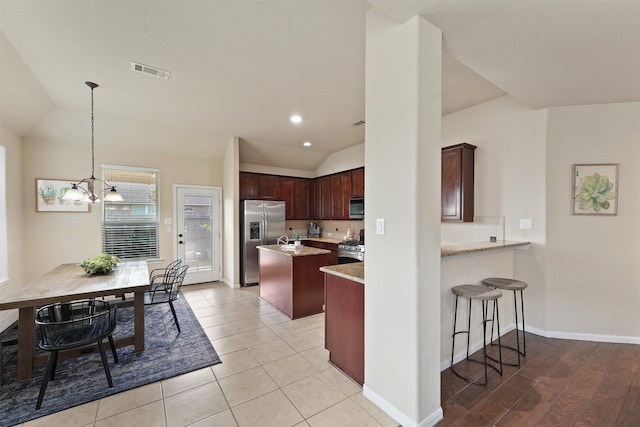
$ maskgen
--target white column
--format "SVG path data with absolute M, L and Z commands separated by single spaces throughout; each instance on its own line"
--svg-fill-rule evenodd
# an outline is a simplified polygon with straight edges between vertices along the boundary
M 366 35 L 366 98 L 365 183 L 367 199 L 365 225 L 367 247 L 365 269 L 365 377 L 364 394 L 405 427 L 416 425 L 434 425 L 442 416 L 440 401 L 440 225 L 441 79 L 441 32 L 422 17 L 417 16 L 402 24 L 393 21 L 373 7 L 367 14 Z M 384 220 L 384 234 L 375 234 L 378 220 Z

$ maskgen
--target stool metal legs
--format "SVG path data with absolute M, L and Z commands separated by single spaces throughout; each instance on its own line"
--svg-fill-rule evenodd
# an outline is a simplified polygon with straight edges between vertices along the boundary
M 497 301 L 493 299 L 493 313 L 491 319 L 488 318 L 488 309 L 489 301 L 485 300 L 481 300 L 482 304 L 483 344 L 483 360 L 474 359 L 469 356 L 470 342 L 471 314 L 471 299 L 469 299 L 468 314 L 467 330 L 456 331 L 458 304 L 458 295 L 456 295 L 454 313 L 454 330 L 452 336 L 452 344 L 451 369 L 454 374 L 470 383 L 485 386 L 488 384 L 488 367 L 492 368 L 502 376 L 503 372 L 502 351 L 500 337 L 499 312 Z M 484 382 L 478 381 L 466 377 L 457 372 L 454 367 L 455 341 L 457 334 L 467 334 L 467 339 L 466 360 L 476 362 L 484 365 Z M 493 335 L 493 324 L 496 323 L 498 333 L 499 359 L 495 359 L 487 354 L 487 341 L 486 343 L 487 322 L 491 322 L 492 326 L 491 330 Z M 488 360 L 489 359 L 499 364 L 499 368 L 490 363 Z
M 518 360 L 517 363 L 512 363 L 504 362 L 504 364 L 511 366 L 520 366 L 521 362 L 521 356 L 526 357 L 526 344 L 525 323 L 524 312 L 523 291 L 519 289 L 520 297 L 520 312 L 522 316 L 522 339 L 523 345 L 521 350 L 520 343 L 520 330 L 518 324 L 517 290 L 513 290 L 514 306 L 515 319 L 516 341 L 516 348 L 506 345 L 504 347 L 514 351 L 517 353 Z M 491 337 L 491 341 L 493 344 L 493 325 L 492 323 Z M 499 330 L 498 333 L 499 336 Z

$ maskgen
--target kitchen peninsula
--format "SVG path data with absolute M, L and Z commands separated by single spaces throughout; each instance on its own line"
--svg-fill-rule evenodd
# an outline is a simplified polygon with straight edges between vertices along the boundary
M 260 273 L 259 296 L 264 300 L 292 319 L 306 316 L 323 312 L 324 306 L 324 284 L 323 275 L 319 268 L 332 264 L 331 251 L 307 246 L 279 245 L 258 246 L 259 254 L 259 269 Z
M 319 269 L 325 274 L 325 298 L 326 302 L 325 315 L 325 347 L 330 353 L 330 362 L 336 366 L 361 385 L 364 383 L 364 262 L 360 262 L 323 267 Z

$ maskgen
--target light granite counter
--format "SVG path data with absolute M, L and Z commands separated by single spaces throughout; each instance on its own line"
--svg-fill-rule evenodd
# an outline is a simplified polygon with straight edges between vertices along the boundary
M 520 246 L 525 246 L 530 244 L 530 242 L 524 241 L 505 241 L 501 240 L 496 242 L 480 242 L 464 243 L 445 245 L 441 245 L 441 257 L 445 257 L 457 255 L 470 254 L 495 250 L 509 248 L 516 248 Z
M 324 249 L 316 248 L 302 245 L 294 248 L 293 245 L 262 245 L 257 247 L 259 249 L 275 252 L 294 257 L 330 254 L 331 251 Z
M 350 263 L 328 266 L 321 267 L 320 270 L 325 273 L 330 274 L 363 284 L 364 284 L 364 262 L 358 262 L 354 263 Z
M 309 240 L 326 243 L 331 243 L 336 244 L 340 243 L 344 240 L 342 239 L 330 237 L 308 237 L 306 238 L 302 238 L 301 241 Z

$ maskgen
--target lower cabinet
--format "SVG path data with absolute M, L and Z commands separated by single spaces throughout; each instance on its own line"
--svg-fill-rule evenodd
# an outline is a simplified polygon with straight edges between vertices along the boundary
M 325 273 L 325 347 L 330 353 L 330 361 L 348 375 L 359 384 L 364 384 L 364 285 L 335 275 Z
M 333 265 L 338 264 L 338 244 L 336 243 L 325 242 L 312 240 L 304 240 L 303 244 L 306 246 L 314 247 L 316 248 L 329 250 L 332 252 L 329 256 L 329 263 L 326 265 Z

